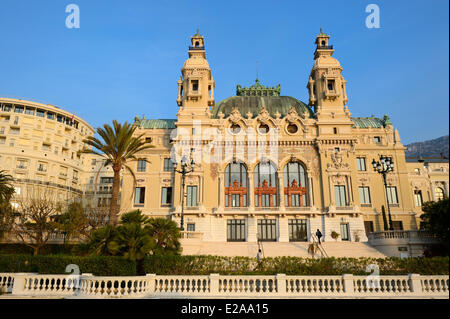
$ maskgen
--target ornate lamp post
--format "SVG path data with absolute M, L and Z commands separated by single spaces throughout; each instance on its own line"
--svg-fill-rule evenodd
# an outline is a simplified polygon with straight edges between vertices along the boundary
M 389 230 L 394 230 L 391 216 L 389 203 L 387 190 L 387 186 L 386 177 L 387 173 L 393 171 L 394 167 L 394 163 L 391 157 L 386 157 L 382 155 L 381 155 L 378 162 L 374 159 L 373 158 L 372 165 L 374 169 L 374 170 L 382 175 L 385 189 L 385 193 L 386 197 L 388 211 L 389 225 Z
M 181 160 L 181 170 L 177 170 L 178 163 L 174 162 L 173 165 L 174 172 L 180 173 L 182 177 L 182 208 L 181 213 L 180 230 L 184 232 L 184 201 L 186 196 L 185 193 L 185 176 L 190 173 L 194 171 L 194 167 L 195 163 L 193 158 L 191 158 L 191 160 L 188 164 L 186 156 L 183 156 Z

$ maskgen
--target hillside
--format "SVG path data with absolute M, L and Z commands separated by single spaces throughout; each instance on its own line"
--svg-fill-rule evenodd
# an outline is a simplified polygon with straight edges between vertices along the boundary
M 449 157 L 449 135 L 443 136 L 435 139 L 421 142 L 417 142 L 406 145 L 406 149 L 405 153 L 406 157 L 416 157 L 420 156 L 425 157 L 440 157 L 442 152 L 445 157 Z

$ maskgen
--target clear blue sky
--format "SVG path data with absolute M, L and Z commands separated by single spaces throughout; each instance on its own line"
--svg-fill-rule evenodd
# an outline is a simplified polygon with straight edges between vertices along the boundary
M 136 114 L 144 114 L 149 118 L 176 118 L 177 80 L 186 57 L 189 38 L 198 29 L 205 36 L 207 55 L 216 83 L 216 102 L 233 95 L 237 84 L 247 86 L 254 83 L 257 60 L 261 83 L 272 86 L 281 83 L 282 95 L 293 96 L 303 101 L 308 101 L 306 85 L 313 62 L 314 41 L 320 27 L 331 36 L 330 43 L 336 47 L 334 55 L 341 63 L 347 83 L 350 110 L 353 116 L 382 116 L 387 112 L 400 133 L 403 143 L 432 139 L 448 134 L 449 98 L 449 5 L 447 0 L 411 1 L 356 1 L 201 1 L 153 1 L 53 0 L 43 1 L 15 0 L 0 0 L 0 96 L 22 98 L 57 105 L 85 119 L 95 127 L 114 119 L 132 121 Z M 380 6 L 381 29 L 369 29 L 365 27 L 366 7 L 370 2 Z M 65 7 L 72 2 L 79 6 L 81 15 L 80 29 L 67 29 Z

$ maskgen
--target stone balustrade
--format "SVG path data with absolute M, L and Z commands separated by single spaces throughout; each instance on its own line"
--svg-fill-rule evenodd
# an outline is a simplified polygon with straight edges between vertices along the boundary
M 149 274 L 144 276 L 103 277 L 84 274 L 80 276 L 72 275 L 42 275 L 26 273 L 0 273 L 0 288 L 3 292 L 3 296 L 26 297 L 95 298 L 342 298 L 449 298 L 449 276 L 423 276 L 416 274 L 397 276 L 357 276 L 346 274 L 339 276 L 288 276 L 284 274 L 279 274 L 270 276 L 248 275 L 241 276 L 213 274 L 209 275 L 176 275 L 172 276 Z

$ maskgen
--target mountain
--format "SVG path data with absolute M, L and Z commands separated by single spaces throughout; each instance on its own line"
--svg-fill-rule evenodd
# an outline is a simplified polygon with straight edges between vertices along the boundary
M 441 152 L 447 159 L 449 156 L 449 134 L 435 139 L 421 142 L 415 142 L 404 146 L 407 148 L 405 152 L 406 157 L 420 157 L 418 156 L 427 157 L 441 157 Z

